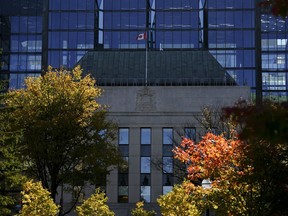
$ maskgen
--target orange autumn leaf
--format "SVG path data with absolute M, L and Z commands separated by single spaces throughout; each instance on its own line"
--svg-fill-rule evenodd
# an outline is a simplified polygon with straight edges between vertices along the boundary
M 196 143 L 189 139 L 183 137 L 181 144 L 173 150 L 175 157 L 187 165 L 188 178 L 193 181 L 193 180 L 210 178 L 215 180 L 214 183 L 216 184 L 219 180 L 228 179 L 225 177 L 232 175 L 231 173 L 237 174 L 237 172 L 243 176 L 243 169 L 241 166 L 241 162 L 244 156 L 244 152 L 245 148 L 244 144 L 236 137 L 232 139 L 227 139 L 221 135 L 215 135 L 211 133 L 207 133 L 199 143 Z

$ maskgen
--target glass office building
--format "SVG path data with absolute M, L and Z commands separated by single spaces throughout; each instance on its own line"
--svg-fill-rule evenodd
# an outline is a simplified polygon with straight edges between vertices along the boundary
M 72 68 L 89 50 L 129 50 L 133 51 L 149 49 L 163 51 L 176 50 L 208 50 L 237 83 L 239 85 L 247 85 L 251 87 L 251 93 L 259 98 L 264 97 L 270 97 L 280 100 L 287 100 L 288 92 L 287 40 L 288 32 L 287 20 L 276 17 L 258 8 L 258 0 L 101 0 L 1 0 L 0 9 L 0 80 L 9 80 L 9 88 L 22 88 L 25 76 L 39 76 L 47 66 Z M 136 36 L 147 31 L 147 45 L 145 40 L 136 40 Z

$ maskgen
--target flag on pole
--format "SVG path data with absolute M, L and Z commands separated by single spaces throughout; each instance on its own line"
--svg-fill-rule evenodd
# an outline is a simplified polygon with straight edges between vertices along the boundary
M 136 39 L 137 40 L 146 40 L 147 39 L 147 35 L 145 31 L 144 33 L 139 34 Z

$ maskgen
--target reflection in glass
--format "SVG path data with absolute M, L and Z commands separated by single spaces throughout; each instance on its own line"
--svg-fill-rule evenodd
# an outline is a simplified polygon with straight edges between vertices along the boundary
M 194 127 L 186 127 L 185 129 L 184 127 L 185 137 L 190 139 L 194 141 L 196 140 L 196 128 Z
M 151 162 L 150 157 L 141 157 L 141 173 L 150 173 L 151 171 L 150 164 Z
M 173 173 L 173 157 L 163 157 L 163 173 Z
M 141 128 L 141 143 L 142 145 L 146 144 L 150 145 L 148 144 L 151 144 L 151 128 Z
M 147 203 L 151 202 L 150 201 L 151 193 L 150 195 L 151 191 L 151 186 L 141 186 L 141 192 L 140 197 L 141 195 L 141 201 L 143 201 Z
M 171 190 L 172 192 L 173 186 L 163 186 L 163 195 L 164 195 L 170 192 Z
M 128 186 L 119 186 L 118 189 L 118 202 L 121 203 L 128 203 Z
M 129 144 L 129 129 L 127 128 L 119 128 L 118 139 L 119 139 L 118 143 L 119 145 L 122 144 Z
M 163 144 L 168 145 L 166 144 L 170 145 L 168 144 L 173 144 L 173 129 L 171 128 L 163 128 Z

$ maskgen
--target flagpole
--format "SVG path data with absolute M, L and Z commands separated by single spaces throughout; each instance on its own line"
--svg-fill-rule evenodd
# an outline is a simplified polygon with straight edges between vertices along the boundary
M 145 58 L 145 86 L 147 86 L 148 71 L 148 36 L 146 39 L 146 43 Z

